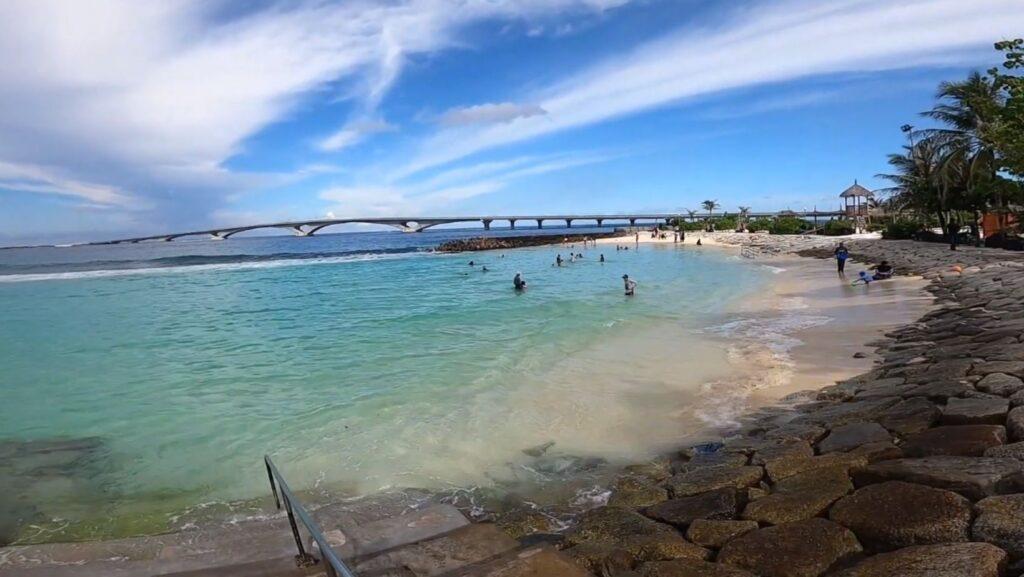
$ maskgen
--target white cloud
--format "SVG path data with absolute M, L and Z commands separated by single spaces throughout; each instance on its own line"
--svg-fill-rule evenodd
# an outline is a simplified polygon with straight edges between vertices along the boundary
M 549 156 L 526 156 L 500 161 L 488 162 L 443 171 L 429 179 L 413 184 L 368 184 L 364 186 L 334 186 L 321 192 L 318 197 L 332 203 L 325 211 L 338 217 L 357 217 L 411 215 L 437 215 L 450 212 L 454 203 L 498 191 L 520 179 L 608 161 L 621 156 L 605 152 L 568 152 Z
M 439 117 L 438 122 L 444 126 L 460 126 L 505 123 L 521 118 L 527 118 L 544 115 L 546 111 L 538 105 L 532 104 L 519 104 L 506 102 L 504 103 L 491 103 L 450 109 Z
M 372 111 L 393 84 L 408 56 L 434 52 L 458 45 L 460 31 L 484 20 L 533 20 L 604 11 L 623 2 L 586 0 L 528 0 L 500 2 L 485 0 L 427 0 L 316 2 L 275 2 L 229 11 L 222 2 L 183 0 L 172 2 L 140 2 L 133 0 L 8 0 L 0 6 L 0 100 L 0 161 L 12 166 L 49 167 L 62 178 L 20 188 L 49 194 L 56 189 L 100 203 L 145 205 L 147 197 L 159 205 L 161 218 L 208 218 L 228 194 L 237 194 L 237 185 L 261 179 L 222 168 L 226 160 L 243 150 L 246 139 L 290 114 L 302 98 L 331 89 L 356 98 L 365 113 Z M 347 127 L 325 143 L 329 149 L 340 147 L 368 134 Z
M 684 28 L 578 72 L 525 98 L 548 112 L 542 117 L 518 118 L 505 124 L 480 127 L 474 130 L 444 130 L 424 142 L 419 153 L 399 173 L 405 176 L 488 149 L 632 114 L 696 97 L 738 88 L 775 83 L 819 75 L 858 71 L 880 71 L 919 66 L 969 62 L 988 63 L 995 59 L 990 44 L 998 38 L 1018 36 L 1024 28 L 1024 4 L 1019 0 L 903 0 L 846 0 L 831 2 L 788 0 L 738 9 L 729 19 L 712 28 Z
M 382 120 L 364 120 L 350 123 L 343 128 L 318 142 L 317 147 L 324 151 L 337 151 L 357 144 L 371 135 L 397 131 L 397 127 Z
M 0 161 L 0 188 L 20 191 L 76 197 L 96 205 L 126 205 L 131 199 L 121 191 L 114 187 L 83 182 L 61 176 L 52 169 L 31 165 L 9 163 Z

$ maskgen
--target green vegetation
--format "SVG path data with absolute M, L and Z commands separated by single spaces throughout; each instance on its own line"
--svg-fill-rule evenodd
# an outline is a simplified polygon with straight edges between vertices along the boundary
M 844 219 L 829 220 L 823 228 L 822 233 L 829 236 L 837 236 L 853 234 L 855 230 L 854 222 Z
M 910 140 L 903 152 L 888 157 L 893 173 L 880 175 L 894 184 L 884 205 L 888 213 L 898 215 L 901 220 L 914 222 L 917 231 L 932 217 L 937 220 L 953 250 L 957 246 L 957 234 L 965 224 L 971 227 L 973 238 L 977 238 L 978 219 L 983 212 L 1010 212 L 1019 206 L 1024 195 L 1024 79 L 1011 73 L 1024 68 L 1024 39 L 996 43 L 996 48 L 1004 53 L 1003 72 L 994 67 L 985 75 L 975 72 L 962 81 L 941 83 L 937 95 L 938 103 L 923 115 L 940 123 L 941 127 L 918 130 L 907 124 L 902 128 Z M 886 230 L 886 238 L 903 238 L 890 235 L 903 234 L 911 227 L 901 222 Z
M 883 231 L 883 238 L 888 239 L 912 239 L 922 228 L 922 223 L 916 220 L 899 219 L 892 222 L 888 223 Z

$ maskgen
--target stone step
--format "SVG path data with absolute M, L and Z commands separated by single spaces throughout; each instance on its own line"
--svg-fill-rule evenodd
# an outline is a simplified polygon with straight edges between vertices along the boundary
M 459 528 L 440 536 L 388 550 L 369 556 L 365 556 L 355 560 L 354 569 L 357 575 L 361 576 L 407 568 L 415 577 L 432 577 L 442 575 L 469 565 L 483 562 L 514 550 L 518 547 L 518 543 L 493 524 L 471 524 Z
M 294 557 L 283 557 L 275 559 L 208 568 L 189 571 L 168 573 L 155 573 L 153 577 L 291 577 L 319 577 L 325 575 L 323 567 L 319 565 L 306 568 L 297 567 Z
M 548 545 L 542 545 L 516 549 L 477 563 L 467 565 L 445 574 L 441 577 L 591 577 L 591 574 Z

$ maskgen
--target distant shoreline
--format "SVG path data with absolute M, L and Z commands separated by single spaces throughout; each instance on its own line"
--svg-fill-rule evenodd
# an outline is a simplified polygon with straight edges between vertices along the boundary
M 628 236 L 629 233 L 621 230 L 604 233 L 572 234 L 568 235 L 558 234 L 538 234 L 502 237 L 475 237 L 464 239 L 456 239 L 444 242 L 436 247 L 436 252 L 468 252 L 501 249 L 509 249 L 558 244 L 567 242 L 572 243 L 582 242 L 586 240 L 608 239 Z

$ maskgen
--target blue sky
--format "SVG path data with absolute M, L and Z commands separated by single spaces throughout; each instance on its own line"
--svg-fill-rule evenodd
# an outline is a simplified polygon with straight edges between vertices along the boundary
M 997 63 L 992 42 L 1024 32 L 1024 4 L 1018 0 L 736 0 L 467 0 L 225 1 L 13 0 L 0 4 L 0 51 L 9 57 L 0 60 L 0 244 L 75 241 L 286 219 L 337 217 L 641 211 L 680 211 L 715 198 L 728 210 L 746 204 L 757 210 L 831 208 L 854 178 L 872 188 L 885 185 L 873 175 L 886 170 L 885 156 L 903 145 L 900 124 L 925 124 L 917 115 L 932 105 L 936 84 Z

